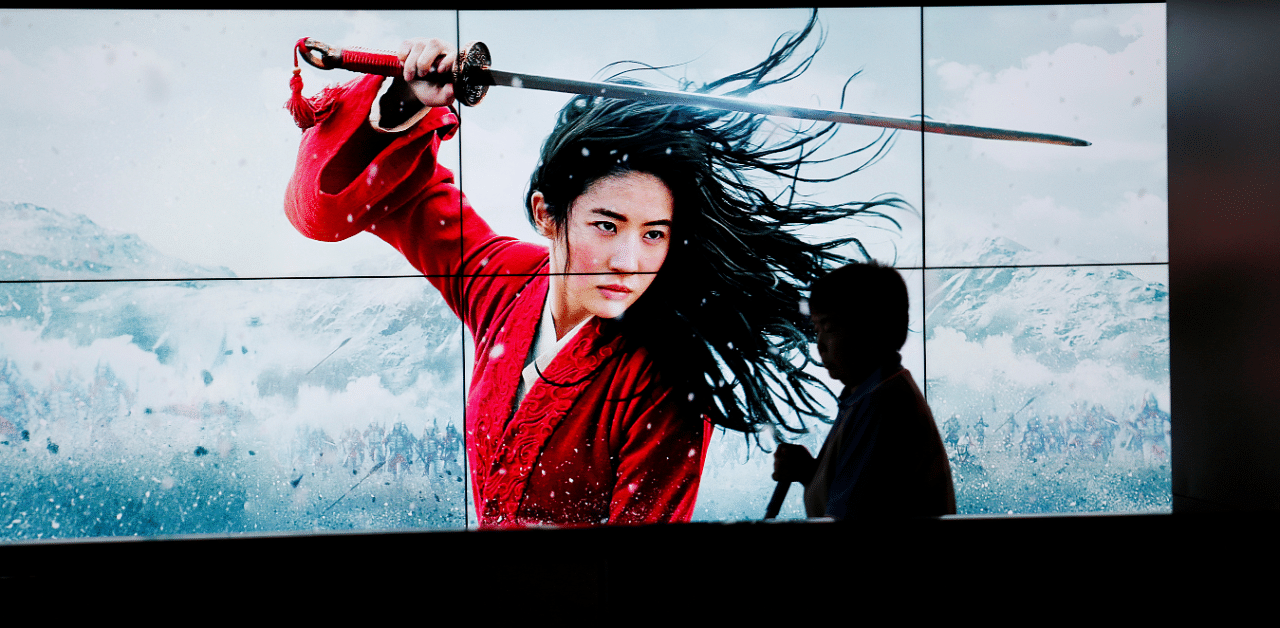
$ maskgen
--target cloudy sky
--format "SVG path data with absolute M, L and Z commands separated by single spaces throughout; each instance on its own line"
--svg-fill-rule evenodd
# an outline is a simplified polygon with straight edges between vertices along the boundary
M 337 45 L 394 48 L 405 38 L 423 36 L 487 42 L 500 69 L 582 79 L 591 78 L 611 61 L 636 60 L 656 65 L 680 64 L 652 82 L 707 81 L 762 60 L 778 36 L 803 26 L 807 11 L 531 12 L 197 12 L 0 10 L 0 200 L 26 202 L 87 216 L 107 229 L 135 233 L 165 253 L 208 267 L 227 266 L 241 276 L 347 274 L 363 269 L 411 272 L 386 245 L 366 234 L 336 245 L 311 242 L 297 234 L 283 217 L 281 202 L 301 135 L 281 106 L 287 98 L 292 42 L 306 35 Z M 850 222 L 817 235 L 858 234 L 878 257 L 906 266 L 964 264 L 971 249 L 993 234 L 1007 236 L 1044 255 L 1045 261 L 1166 262 L 1165 66 L 1163 5 L 1104 6 L 822 10 L 820 17 L 828 39 L 812 69 L 788 87 L 761 93 L 759 99 L 835 108 L 845 80 L 856 71 L 844 109 L 906 117 L 924 112 L 935 120 L 1074 135 L 1095 143 L 1084 149 L 901 133 L 886 159 L 839 185 L 813 191 L 823 200 L 849 200 L 896 192 L 925 214 L 928 224 L 902 213 L 900 234 Z M 463 131 L 442 158 L 449 165 L 463 164 L 463 189 L 497 230 L 532 239 L 521 202 L 538 147 L 566 96 L 495 89 L 479 107 L 463 111 Z M 303 68 L 307 94 L 354 75 Z M 878 132 L 853 127 L 841 130 L 839 147 L 852 148 L 874 140 Z
M 964 265 L 964 245 L 994 234 L 1004 235 L 1039 253 L 1043 262 L 1167 262 L 1166 42 L 1164 5 L 1105 5 L 1054 7 L 1001 7 L 982 10 L 931 7 L 924 13 L 926 114 L 939 119 L 1063 134 L 1094 142 L 1089 148 L 1074 148 L 1002 142 L 980 142 L 936 136 L 926 137 L 927 265 Z

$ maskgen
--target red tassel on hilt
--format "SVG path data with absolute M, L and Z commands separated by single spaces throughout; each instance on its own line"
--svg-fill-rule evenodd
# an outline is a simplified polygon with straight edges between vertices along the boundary
M 326 88 L 317 96 L 309 99 L 302 96 L 303 82 L 301 78 L 298 57 L 299 49 L 305 54 L 304 43 L 309 39 L 304 37 L 298 41 L 294 48 L 294 68 L 290 83 L 292 95 L 284 107 L 290 112 L 299 128 L 305 130 L 322 122 L 334 101 L 333 88 Z

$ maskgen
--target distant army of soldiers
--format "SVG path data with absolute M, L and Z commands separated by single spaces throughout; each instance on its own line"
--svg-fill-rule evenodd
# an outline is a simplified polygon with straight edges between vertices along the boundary
M 337 454 L 341 459 L 341 466 L 355 472 L 376 468 L 398 476 L 402 473 L 409 473 L 415 461 L 422 476 L 441 475 L 461 478 L 462 468 L 462 438 L 456 426 L 449 422 L 442 430 L 434 419 L 424 430 L 420 437 L 415 437 L 404 422 L 396 421 L 389 433 L 382 423 L 372 422 L 362 431 L 355 427 L 348 427 L 335 443 L 321 428 L 304 428 L 305 435 L 294 446 L 303 450 L 295 453 L 295 458 L 310 459 L 313 465 L 328 463 L 325 454 Z
M 995 439 L 992 445 L 999 451 L 1014 454 L 1026 460 L 1035 460 L 1050 454 L 1079 459 L 1107 460 L 1117 451 L 1127 451 L 1149 462 L 1167 462 L 1170 448 L 1170 415 L 1160 409 L 1154 395 L 1148 395 L 1141 409 L 1131 406 L 1123 419 L 1118 419 L 1100 404 L 1073 403 L 1066 416 L 1033 414 L 1023 423 L 1019 422 L 1016 411 L 990 431 Z M 942 422 L 943 441 L 950 458 L 958 464 L 975 463 L 981 452 L 988 450 L 987 437 L 989 426 L 982 415 L 966 426 L 958 413 Z

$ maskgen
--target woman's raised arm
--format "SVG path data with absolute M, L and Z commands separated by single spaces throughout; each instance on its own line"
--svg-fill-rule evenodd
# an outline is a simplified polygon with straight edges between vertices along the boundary
M 452 174 L 437 163 L 436 153 L 442 140 L 451 136 L 457 125 L 457 118 L 450 110 L 442 108 L 431 109 L 413 126 L 399 133 L 380 133 L 370 124 L 370 111 L 383 77 L 368 76 L 334 89 L 328 95 L 333 101 L 323 121 L 304 132 L 295 168 L 286 192 L 285 211 L 292 224 L 307 237 L 323 241 L 339 241 L 371 227 L 384 217 L 402 208 L 431 188 L 452 183 Z
M 432 107 L 413 115 L 403 131 L 379 132 L 371 123 L 373 104 L 384 77 L 368 76 L 333 89 L 331 105 L 321 122 L 304 133 L 284 204 L 289 221 L 305 236 L 322 241 L 339 241 L 366 230 L 391 244 L 438 288 L 452 309 L 470 326 L 479 315 L 466 300 L 464 284 L 476 282 L 467 276 L 532 273 L 545 262 L 546 249 L 497 235 L 473 210 L 454 182 L 453 174 L 437 162 L 437 153 L 442 141 L 452 136 L 459 122 L 450 108 Z M 393 86 L 380 99 L 384 112 L 397 97 Z M 486 291 L 479 285 L 471 285 L 472 290 Z

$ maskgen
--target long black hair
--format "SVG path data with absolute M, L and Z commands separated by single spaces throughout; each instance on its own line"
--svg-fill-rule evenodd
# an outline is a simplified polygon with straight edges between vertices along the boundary
M 804 201 L 796 185 L 837 181 L 881 158 L 891 142 L 891 133 L 855 150 L 823 160 L 813 155 L 835 135 L 837 125 L 814 125 L 787 133 L 779 140 L 762 131 L 765 116 L 578 95 L 561 110 L 555 128 L 542 147 L 540 163 L 531 176 L 526 203 L 533 223 L 532 194 L 540 191 L 559 234 L 564 234 L 571 203 L 595 181 L 627 172 L 646 172 L 665 182 L 674 199 L 671 243 L 665 262 L 651 286 L 623 316 L 606 322 L 602 343 L 620 337 L 626 347 L 647 349 L 664 384 L 672 387 L 690 416 L 707 415 L 714 424 L 751 434 L 771 422 L 793 432 L 805 431 L 804 416 L 823 418 L 811 391 L 824 385 L 802 369 L 814 361 L 809 349 L 815 333 L 802 306 L 803 292 L 829 269 L 851 261 L 834 250 L 851 243 L 870 259 L 856 237 L 809 243 L 792 231 L 857 215 L 893 220 L 883 210 L 910 206 L 895 195 L 828 206 Z M 822 44 L 821 31 L 813 51 L 793 64 L 788 63 L 817 26 L 816 9 L 803 30 L 781 36 L 768 57 L 756 66 L 693 89 L 698 92 L 740 96 L 797 78 L 809 67 Z M 859 163 L 831 178 L 805 178 L 800 166 L 851 158 Z M 778 397 L 800 416 L 793 426 L 778 406 Z M 781 189 L 773 198 L 760 187 L 761 176 Z M 642 84 L 617 74 L 610 80 Z

